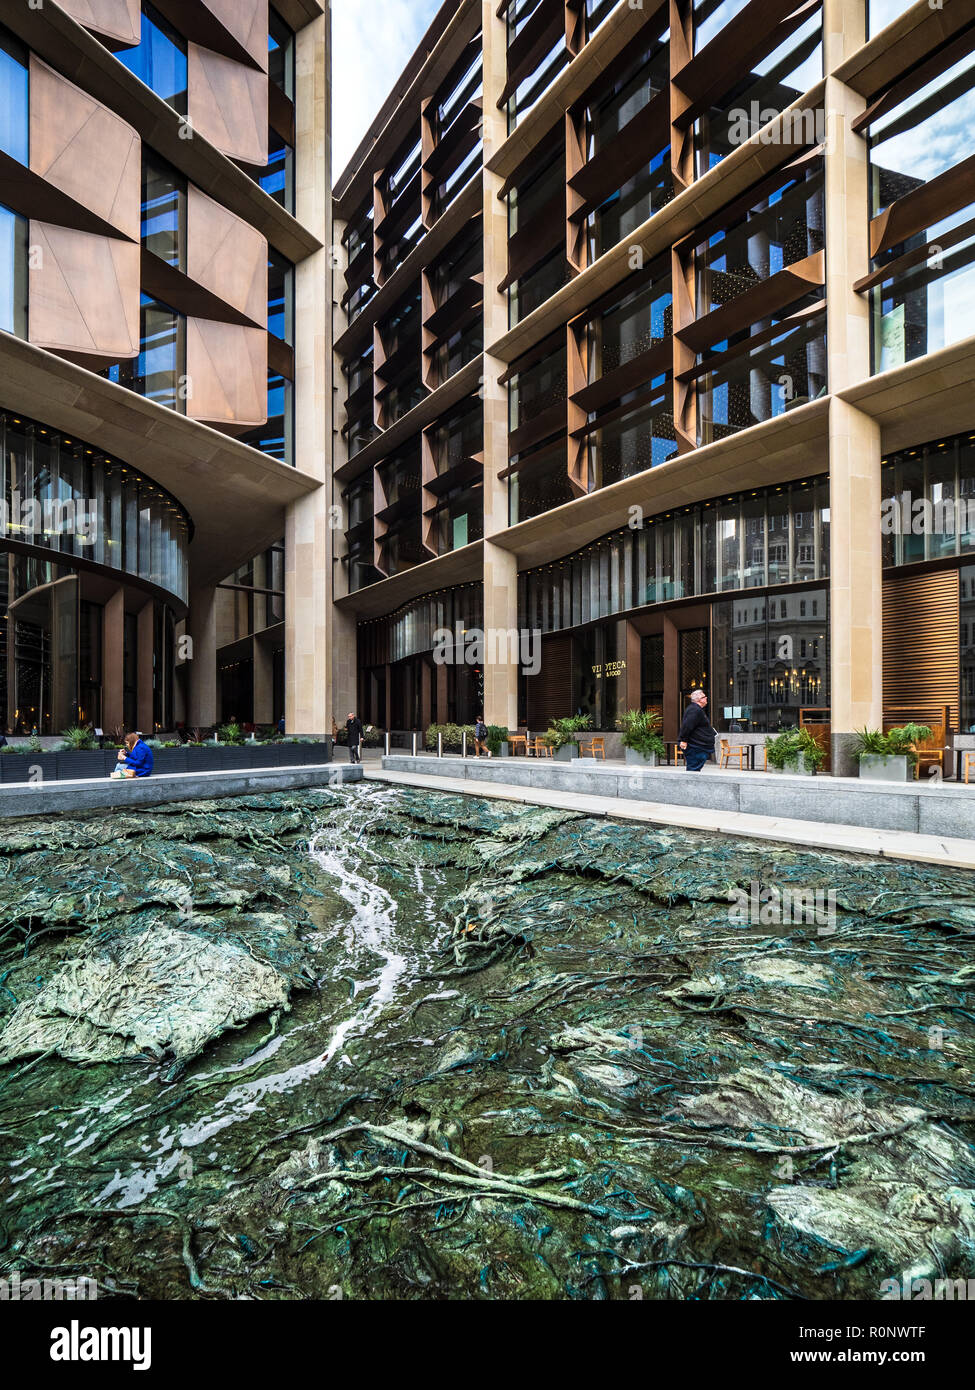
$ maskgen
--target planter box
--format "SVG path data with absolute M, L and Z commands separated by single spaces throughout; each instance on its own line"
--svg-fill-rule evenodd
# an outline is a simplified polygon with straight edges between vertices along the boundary
M 510 743 L 507 741 L 502 741 L 497 756 L 502 757 L 506 757 L 510 756 Z
M 635 766 L 656 767 L 659 765 L 659 755 L 653 754 L 645 755 L 634 749 L 624 746 L 625 760 L 627 765 Z
M 561 761 L 571 761 L 579 756 L 579 751 L 578 744 L 574 741 L 552 751 L 554 759 Z
M 106 756 L 103 750 L 63 752 L 57 754 L 57 779 L 62 780 L 99 779 L 106 775 Z M 116 764 L 117 752 L 109 754 L 109 770 Z
M 153 749 L 153 774 L 169 774 L 182 773 L 188 771 L 188 760 L 189 754 L 183 749 Z
M 782 771 L 787 774 L 791 775 L 814 776 L 814 769 L 806 765 L 805 755 L 800 753 L 795 761 L 791 760 L 787 761 Z
M 859 761 L 859 775 L 861 779 L 887 782 L 906 783 L 912 780 L 913 769 L 907 756 L 883 755 L 870 754 L 862 756 Z
M 36 769 L 41 768 L 41 776 L 44 781 L 56 781 L 58 777 L 57 764 L 59 755 L 52 753 L 24 754 L 4 754 L 0 760 L 3 783 L 11 782 L 22 783 L 30 780 L 32 771 L 36 780 Z

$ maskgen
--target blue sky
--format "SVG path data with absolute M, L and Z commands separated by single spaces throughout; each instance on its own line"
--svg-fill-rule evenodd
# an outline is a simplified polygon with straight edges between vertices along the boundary
M 440 6 L 441 0 L 332 0 L 333 140 L 333 173 L 336 178 L 342 171 Z

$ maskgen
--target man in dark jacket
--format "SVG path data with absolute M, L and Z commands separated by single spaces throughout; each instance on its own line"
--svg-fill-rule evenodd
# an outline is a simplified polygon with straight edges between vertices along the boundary
M 685 764 L 688 771 L 699 772 L 707 761 L 713 757 L 716 731 L 712 726 L 705 712 L 707 698 L 703 691 L 697 690 L 690 695 L 690 703 L 684 715 L 678 737 L 679 746 L 685 757 Z
M 347 739 L 351 764 L 361 762 L 361 743 L 363 736 L 363 725 L 354 712 L 350 712 L 346 723 Z

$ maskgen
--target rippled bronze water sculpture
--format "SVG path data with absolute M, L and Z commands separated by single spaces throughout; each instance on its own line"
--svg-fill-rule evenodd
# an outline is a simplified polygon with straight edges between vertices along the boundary
M 882 1280 L 904 1272 L 970 1278 L 975 1244 L 975 1163 L 972 1096 L 975 885 L 968 873 L 624 824 L 500 802 L 365 786 L 177 805 L 142 814 L 49 819 L 0 828 L 0 1274 L 81 1273 L 98 1278 L 101 1296 L 183 1298 L 876 1298 Z M 741 926 L 728 914 L 732 890 L 756 884 L 835 892 L 835 928 Z

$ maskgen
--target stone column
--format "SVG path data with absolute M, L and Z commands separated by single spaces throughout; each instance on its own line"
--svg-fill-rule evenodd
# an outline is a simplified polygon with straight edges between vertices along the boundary
M 323 486 L 287 507 L 285 531 L 285 585 L 286 727 L 289 734 L 326 733 L 330 727 L 328 689 L 329 519 L 331 354 L 331 227 L 329 185 L 329 21 L 327 12 L 299 31 L 296 41 L 295 117 L 296 123 L 296 213 L 299 221 L 321 241 L 322 249 L 298 263 L 295 274 L 295 461 L 300 470 L 316 478 Z
M 102 718 L 102 726 L 107 732 L 124 723 L 124 632 L 125 598 L 124 590 L 120 585 L 105 604 L 103 610 Z
M 881 497 L 881 437 L 878 423 L 837 397 L 837 393 L 871 375 L 868 298 L 854 293 L 853 283 L 868 272 L 868 160 L 865 140 L 850 130 L 851 121 L 864 109 L 865 99 L 833 77 L 826 78 L 826 293 L 830 404 L 828 434 L 830 481 L 830 665 L 832 768 L 834 775 L 855 775 L 857 767 L 852 750 L 854 731 L 865 726 L 881 728 L 883 712 Z M 828 72 L 864 40 L 864 5 L 827 0 L 824 16 Z
M 252 638 L 253 662 L 253 693 L 254 709 L 253 716 L 255 724 L 274 724 L 281 712 L 273 709 L 273 650 L 270 644 L 256 635 Z
M 155 736 L 153 675 L 154 669 L 154 603 L 151 599 L 140 609 L 137 619 L 137 728 L 148 739 Z
M 829 432 L 830 477 L 830 664 L 833 775 L 855 775 L 857 769 L 852 753 L 853 733 L 862 727 L 881 728 L 883 711 L 882 570 L 880 514 L 881 504 L 881 448 L 879 424 L 852 406 L 833 398 L 830 407 Z
M 507 365 L 485 352 L 483 362 L 484 482 L 484 623 L 487 639 L 484 668 L 484 722 L 515 730 L 518 718 L 518 663 L 510 661 L 512 644 L 501 635 L 518 632 L 517 555 L 496 545 L 490 538 L 508 528 L 508 483 L 497 478 L 508 465 L 508 388 L 498 382 Z M 507 273 L 507 208 L 497 197 L 502 184 L 501 177 L 483 168 L 484 286 L 484 342 L 487 347 L 508 331 L 507 299 L 497 288 Z M 506 23 L 497 13 L 496 0 L 482 0 L 482 32 L 484 75 L 483 132 L 485 165 L 506 137 L 506 116 L 496 106 L 506 78 Z
M 189 690 L 187 723 L 191 727 L 204 727 L 214 724 L 217 719 L 217 591 L 214 586 L 191 590 L 187 626 L 192 642 L 192 658 L 189 662 Z

